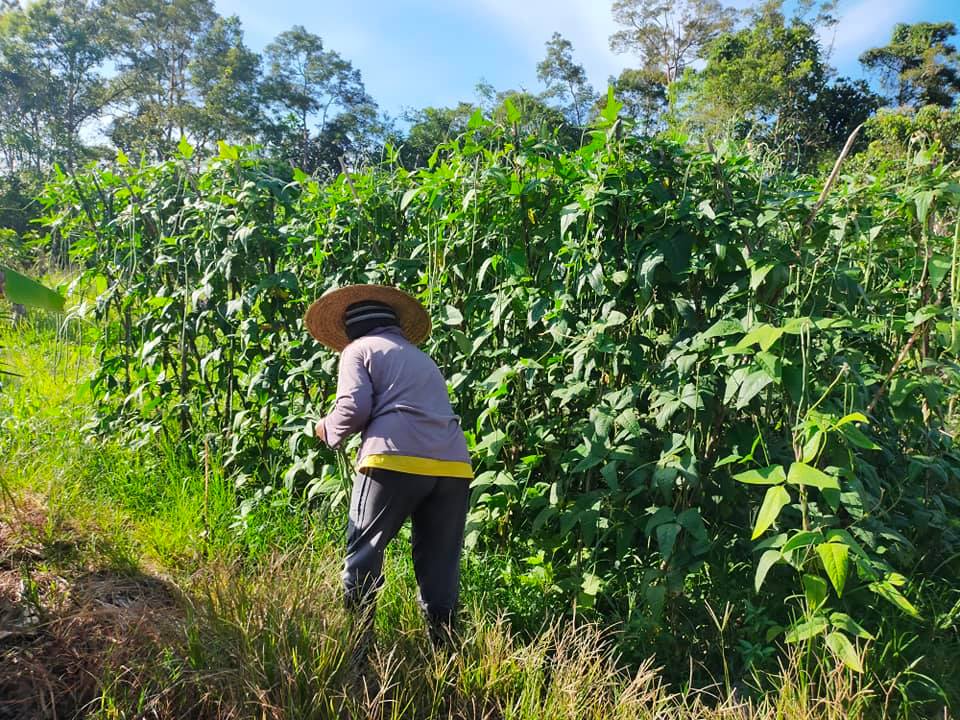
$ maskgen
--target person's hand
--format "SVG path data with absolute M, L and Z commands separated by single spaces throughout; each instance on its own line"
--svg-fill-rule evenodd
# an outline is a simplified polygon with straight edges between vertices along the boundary
M 318 439 L 322 442 L 326 442 L 325 433 L 325 428 L 324 424 L 322 420 L 317 422 L 315 429 L 315 434 Z

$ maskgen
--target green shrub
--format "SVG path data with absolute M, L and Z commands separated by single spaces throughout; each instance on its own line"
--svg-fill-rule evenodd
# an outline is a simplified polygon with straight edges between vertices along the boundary
M 773 641 L 825 643 L 839 660 L 858 670 L 885 618 L 910 617 L 921 634 L 933 631 L 911 579 L 931 571 L 933 582 L 957 588 L 959 457 L 954 441 L 959 383 L 957 218 L 960 187 L 950 166 L 925 167 L 904 184 L 898 175 L 849 175 L 819 204 L 820 179 L 771 175 L 732 149 L 720 155 L 668 141 L 623 137 L 611 101 L 584 147 L 574 152 L 474 114 L 464 135 L 447 144 L 429 167 L 410 173 L 391 150 L 383 165 L 324 184 L 229 145 L 198 167 L 184 143 L 179 159 L 135 168 L 121 157 L 115 167 L 53 182 L 43 196 L 52 240 L 70 249 L 96 299 L 77 308 L 101 326 L 92 388 L 98 405 L 94 429 L 143 438 L 160 432 L 172 443 L 213 443 L 249 510 L 272 487 L 329 507 L 342 507 L 350 474 L 346 460 L 316 446 L 311 427 L 334 395 L 336 358 L 309 338 L 300 320 L 308 303 L 328 288 L 354 282 L 394 282 L 420 295 L 437 327 L 426 348 L 446 371 L 477 469 L 467 542 L 471 550 L 509 557 L 508 581 L 558 611 L 622 623 L 624 652 L 635 661 L 654 651 L 666 665 L 686 674 L 690 652 L 707 674 L 730 669 L 710 641 L 717 632 L 706 608 L 736 601 L 734 675 L 771 661 Z M 909 664 L 909 657 L 881 655 L 892 674 Z

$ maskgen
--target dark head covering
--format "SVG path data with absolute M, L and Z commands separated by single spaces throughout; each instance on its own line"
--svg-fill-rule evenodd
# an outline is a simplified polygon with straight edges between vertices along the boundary
M 354 340 L 365 335 L 378 327 L 391 326 L 399 326 L 397 315 L 393 307 L 381 302 L 370 300 L 354 303 L 348 306 L 344 314 L 343 320 L 346 333 L 349 340 Z

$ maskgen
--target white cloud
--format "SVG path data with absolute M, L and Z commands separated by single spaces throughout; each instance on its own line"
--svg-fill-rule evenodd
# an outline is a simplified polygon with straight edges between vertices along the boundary
M 475 6 L 487 17 L 496 22 L 533 64 L 545 56 L 545 44 L 555 32 L 559 32 L 572 43 L 575 60 L 583 65 L 596 89 L 603 90 L 610 74 L 616 74 L 630 61 L 613 53 L 609 48 L 608 38 L 617 28 L 612 18 L 609 0 L 477 0 Z
M 881 2 L 874 0 L 859 0 L 845 8 L 841 5 L 839 9 L 839 21 L 837 25 L 821 33 L 820 39 L 825 49 L 832 49 L 832 60 L 835 65 L 842 65 L 853 62 L 864 51 L 870 47 L 886 43 L 894 24 L 906 19 L 917 3 L 913 0 L 885 0 Z

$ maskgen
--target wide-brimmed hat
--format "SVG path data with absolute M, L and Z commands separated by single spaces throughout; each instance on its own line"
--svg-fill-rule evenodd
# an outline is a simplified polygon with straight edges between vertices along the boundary
M 321 343 L 339 352 L 343 350 L 351 341 L 346 332 L 343 315 L 349 306 L 362 301 L 376 301 L 389 305 L 396 313 L 399 326 L 408 340 L 416 346 L 428 337 L 431 331 L 431 322 L 427 311 L 416 298 L 394 287 L 381 285 L 362 284 L 348 286 L 328 291 L 308 308 L 304 320 L 311 335 Z

